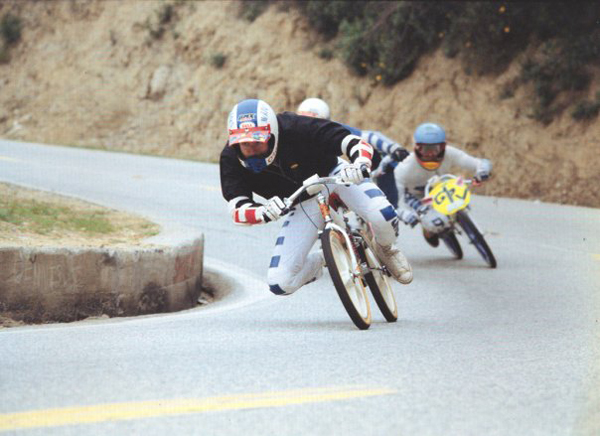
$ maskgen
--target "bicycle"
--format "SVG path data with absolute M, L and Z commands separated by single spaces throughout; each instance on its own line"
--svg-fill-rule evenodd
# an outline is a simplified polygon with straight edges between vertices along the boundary
M 450 226 L 440 233 L 440 238 L 457 259 L 462 259 L 463 255 L 462 249 L 456 235 L 461 233 L 458 226 L 465 232 L 470 242 L 477 250 L 490 268 L 497 268 L 497 262 L 493 253 L 481 232 L 469 214 L 471 195 L 469 186 L 477 183 L 471 179 L 465 179 L 449 174 L 441 176 L 434 176 L 426 183 L 423 205 L 430 205 L 438 212 L 448 217 Z
M 326 264 L 335 287 L 346 311 L 355 325 L 363 331 L 371 326 L 371 312 L 369 300 L 365 287 L 368 286 L 380 310 L 387 322 L 395 322 L 398 317 L 398 307 L 389 280 L 391 275 L 375 253 L 373 246 L 375 242 L 372 228 L 369 223 L 360 218 L 352 219 L 351 212 L 337 196 L 331 205 L 331 196 L 327 196 L 322 192 L 328 184 L 341 184 L 347 186 L 351 184 L 342 182 L 339 177 L 320 177 L 315 174 L 304 181 L 302 186 L 284 201 L 286 207 L 283 214 L 288 213 L 295 201 L 305 192 L 310 196 L 315 196 L 325 223 L 323 229 L 318 232 Z

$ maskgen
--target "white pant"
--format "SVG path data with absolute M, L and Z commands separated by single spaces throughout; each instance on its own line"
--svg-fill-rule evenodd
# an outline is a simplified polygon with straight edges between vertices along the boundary
M 422 227 L 429 233 L 437 234 L 450 227 L 450 222 L 448 217 L 440 213 L 433 209 L 429 209 L 420 219 Z
M 318 231 L 323 229 L 324 222 L 315 197 L 296 205 L 290 213 L 286 216 L 277 239 L 267 276 L 267 280 L 271 291 L 278 295 L 288 295 L 294 292 L 302 286 L 319 278 L 322 274 L 323 263 L 321 253 L 308 253 L 318 237 Z M 336 193 L 349 208 L 371 224 L 378 242 L 383 245 L 393 244 L 397 236 L 399 219 L 395 210 L 383 193 L 373 182 L 367 180 L 358 185 L 327 185 L 330 193 Z M 341 162 L 330 174 L 335 175 L 340 169 Z

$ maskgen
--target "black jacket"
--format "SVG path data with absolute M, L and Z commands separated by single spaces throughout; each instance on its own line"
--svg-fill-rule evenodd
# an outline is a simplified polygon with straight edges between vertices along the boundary
M 303 116 L 290 112 L 285 112 L 277 115 L 279 127 L 278 149 L 274 163 L 259 173 L 255 173 L 243 166 L 238 159 L 236 151 L 227 144 L 221 152 L 220 161 L 220 173 L 222 194 L 226 201 L 242 196 L 252 199 L 253 192 L 267 199 L 276 196 L 282 198 L 288 197 L 301 186 L 304 180 L 316 173 L 326 177 L 337 164 L 337 157 L 342 155 L 342 140 L 352 133 L 341 124 L 323 119 Z

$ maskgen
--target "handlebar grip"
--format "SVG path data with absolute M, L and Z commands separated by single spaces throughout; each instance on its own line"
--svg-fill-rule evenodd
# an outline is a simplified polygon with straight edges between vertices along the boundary
M 363 176 L 363 177 L 368 178 L 372 175 L 371 174 L 369 167 L 365 164 L 362 164 L 360 167 L 361 172 Z

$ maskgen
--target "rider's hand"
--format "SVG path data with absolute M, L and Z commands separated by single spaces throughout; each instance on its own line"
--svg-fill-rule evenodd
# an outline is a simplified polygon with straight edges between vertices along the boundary
M 488 180 L 491 175 L 492 169 L 492 162 L 487 159 L 480 159 L 476 173 L 474 177 L 474 180 L 479 183 L 483 182 Z
M 406 157 L 408 157 L 410 153 L 404 148 L 398 144 L 394 144 L 391 148 L 390 153 L 391 157 L 396 161 L 399 162 L 403 161 Z
M 475 174 L 474 179 L 476 182 L 481 183 L 488 180 L 490 176 L 490 175 L 489 171 L 485 170 L 480 170 Z
M 430 209 L 431 208 L 427 205 L 420 205 L 416 210 L 417 215 L 420 216 L 421 216 L 427 213 Z
M 343 167 L 340 172 L 340 178 L 342 182 L 347 183 L 360 184 L 365 178 L 362 172 L 361 166 L 358 164 L 352 163 L 354 164 L 349 164 Z
M 282 215 L 285 208 L 285 204 L 277 195 L 269 199 L 266 205 L 262 206 L 263 211 L 263 215 L 266 219 L 264 220 L 268 222 L 278 220 Z
M 413 229 L 419 222 L 419 218 L 416 212 L 411 210 L 400 210 L 399 212 L 399 216 L 402 221 L 407 225 L 410 225 Z

